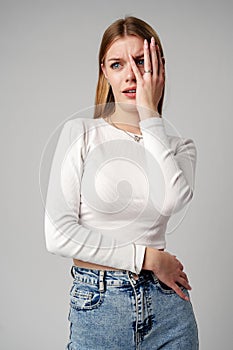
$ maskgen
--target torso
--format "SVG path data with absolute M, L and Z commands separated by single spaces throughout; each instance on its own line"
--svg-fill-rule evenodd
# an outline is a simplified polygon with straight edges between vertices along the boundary
M 119 269 L 112 267 L 99 264 L 90 263 L 90 262 L 83 261 L 73 258 L 73 263 L 74 265 L 82 268 L 91 269 L 103 270 L 112 271 L 119 270 Z M 118 129 L 124 129 L 132 133 L 134 133 L 138 135 L 142 135 L 140 128 L 134 127 L 125 127 L 125 125 L 123 124 L 118 123 L 117 126 Z M 111 122 L 109 122 L 108 118 L 102 118 L 104 121 L 113 126 Z M 165 250 L 163 249 L 158 249 L 161 250 Z
M 79 267 L 89 269 L 106 270 L 120 270 L 115 268 L 102 265 L 86 262 L 85 262 L 77 259 L 73 259 L 74 266 L 75 265 Z
M 74 265 L 75 265 L 82 268 L 100 270 L 113 271 L 120 270 L 112 267 L 96 264 L 82 261 L 77 259 L 73 259 L 73 261 Z M 162 251 L 165 249 L 158 249 Z

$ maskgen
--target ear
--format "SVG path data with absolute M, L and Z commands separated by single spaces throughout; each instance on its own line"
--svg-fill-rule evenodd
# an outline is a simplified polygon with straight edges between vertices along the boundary
M 101 68 L 106 79 L 108 79 L 107 73 L 106 72 L 106 68 L 102 62 L 101 64 Z

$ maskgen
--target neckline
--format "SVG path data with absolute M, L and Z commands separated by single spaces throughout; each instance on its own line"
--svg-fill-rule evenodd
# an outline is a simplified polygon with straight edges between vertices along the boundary
M 113 125 L 107 122 L 103 117 L 99 117 L 98 119 L 102 120 L 103 123 L 106 124 L 111 127 L 115 130 L 118 130 L 120 132 L 124 132 L 122 133 L 126 132 L 132 135 L 134 135 L 142 137 L 144 135 L 140 134 L 139 134 L 128 131 L 117 128 Z

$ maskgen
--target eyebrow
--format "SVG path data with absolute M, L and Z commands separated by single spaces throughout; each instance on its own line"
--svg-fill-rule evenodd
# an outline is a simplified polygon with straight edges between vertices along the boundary
M 136 56 L 135 55 L 134 59 L 138 59 L 144 57 L 144 53 L 141 54 Z M 112 58 L 108 59 L 108 63 L 110 61 L 118 61 L 122 58 Z

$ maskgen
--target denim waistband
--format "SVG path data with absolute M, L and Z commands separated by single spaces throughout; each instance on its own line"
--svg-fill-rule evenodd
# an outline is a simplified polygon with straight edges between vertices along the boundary
M 83 268 L 79 267 L 75 265 L 72 265 L 71 270 L 71 274 L 73 278 L 77 281 L 93 285 L 98 285 L 100 288 L 100 290 L 104 290 L 106 286 L 118 287 L 132 284 L 132 280 L 134 284 L 142 283 L 146 281 L 151 280 L 155 281 L 157 279 L 152 271 L 142 270 L 140 274 L 136 275 L 130 271 L 124 270 L 99 270 Z

